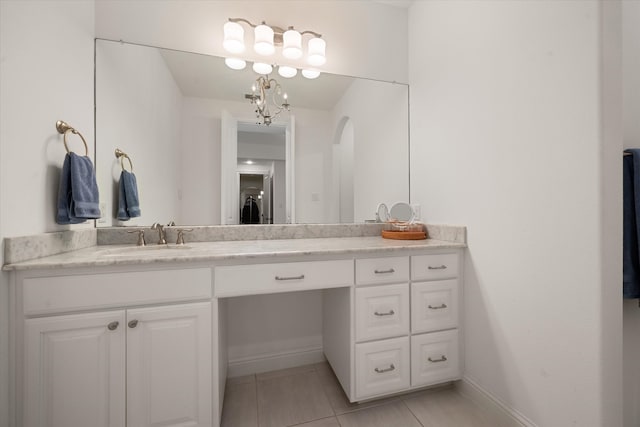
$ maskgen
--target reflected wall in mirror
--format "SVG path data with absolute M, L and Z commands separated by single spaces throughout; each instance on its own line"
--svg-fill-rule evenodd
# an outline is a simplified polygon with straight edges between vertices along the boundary
M 268 130 L 284 129 L 290 133 L 290 146 L 276 157 L 269 136 L 261 136 L 265 126 L 256 127 L 255 107 L 245 98 L 257 76 L 250 68 L 240 71 L 227 69 L 223 58 L 105 40 L 96 40 L 96 166 L 102 206 L 106 209 L 97 226 L 148 225 L 154 222 L 166 223 L 172 220 L 181 225 L 212 225 L 241 222 L 242 208 L 249 194 L 241 192 L 241 174 L 263 175 L 263 192 L 268 187 L 270 201 L 269 216 L 261 214 L 262 223 L 319 223 L 360 222 L 375 218 L 377 204 L 409 201 L 408 85 L 326 74 L 310 81 L 299 75 L 289 80 L 273 74 L 289 96 L 292 112 L 280 114 Z M 142 215 L 125 222 L 114 220 L 118 199 L 118 183 L 121 165 L 114 155 L 115 148 L 123 149 L 134 161 Z M 225 175 L 225 160 L 233 158 L 233 164 Z M 224 141 L 234 141 L 232 157 Z M 225 116 L 236 124 L 235 129 L 225 122 Z M 256 167 L 246 164 L 247 160 L 255 161 Z M 233 218 L 225 220 L 225 212 Z

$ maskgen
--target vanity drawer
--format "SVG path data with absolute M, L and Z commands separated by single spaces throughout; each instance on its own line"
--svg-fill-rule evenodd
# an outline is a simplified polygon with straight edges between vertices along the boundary
M 359 288 L 355 289 L 355 303 L 356 341 L 360 342 L 376 339 L 395 337 L 403 335 L 408 335 L 410 319 L 409 288 L 409 284 L 398 284 Z
M 411 325 L 412 333 L 416 333 L 434 331 L 458 327 L 459 293 L 458 279 L 451 279 L 449 280 L 435 281 L 412 283 L 411 288 Z
M 407 389 L 410 384 L 410 344 L 409 337 L 397 338 L 360 344 L 356 344 L 356 397 L 360 399 Z
M 97 274 L 26 278 L 22 282 L 24 315 L 47 314 L 57 312 L 87 310 L 134 305 L 209 299 L 212 297 L 212 277 L 210 268 L 197 268 L 193 269 L 181 269 Z
M 334 260 L 328 261 L 263 264 L 224 266 L 215 267 L 215 278 L 214 293 L 216 297 L 225 297 L 306 290 L 351 286 L 353 282 L 353 260 Z
M 435 254 L 415 256 L 411 256 L 411 276 L 412 280 L 436 280 L 441 279 L 454 278 L 458 276 L 458 262 L 459 258 L 457 253 L 447 253 L 445 254 Z
M 411 386 L 418 386 L 428 385 L 446 381 L 460 379 L 459 349 L 458 330 L 445 331 L 411 336 Z
M 356 285 L 362 285 L 405 282 L 409 280 L 409 257 L 383 257 L 385 258 L 356 259 Z

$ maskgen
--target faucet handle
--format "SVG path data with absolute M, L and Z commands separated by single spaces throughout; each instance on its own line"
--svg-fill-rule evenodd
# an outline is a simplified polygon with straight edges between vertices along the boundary
M 166 244 L 165 234 L 164 227 L 160 224 L 156 222 L 152 224 L 151 229 L 153 230 L 157 230 L 158 232 L 158 243 L 156 243 L 160 245 L 162 244 Z
M 172 220 L 166 225 L 170 227 L 172 226 L 176 226 L 176 223 Z
M 136 230 L 126 231 L 129 233 L 138 233 L 137 247 L 138 246 L 145 246 L 144 230 L 142 229 L 138 229 L 140 230 Z
M 184 233 L 193 231 L 193 229 L 178 229 L 177 232 L 177 238 L 176 245 L 183 245 L 185 244 L 184 237 Z

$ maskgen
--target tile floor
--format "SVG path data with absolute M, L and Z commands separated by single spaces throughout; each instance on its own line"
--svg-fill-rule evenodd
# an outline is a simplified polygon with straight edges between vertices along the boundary
M 499 427 L 504 425 L 491 414 L 460 394 L 451 385 L 354 405 L 349 402 L 329 365 L 325 362 L 295 368 L 229 379 L 227 383 L 222 418 L 222 427 L 406 427 Z

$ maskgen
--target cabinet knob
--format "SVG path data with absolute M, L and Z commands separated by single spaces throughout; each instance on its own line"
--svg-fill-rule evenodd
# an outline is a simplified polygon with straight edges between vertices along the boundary
M 107 325 L 107 328 L 111 331 L 112 331 L 118 328 L 119 324 L 119 322 L 117 321 L 113 321 Z
M 131 328 L 135 328 L 138 324 L 138 320 L 132 320 L 128 322 L 128 327 Z

